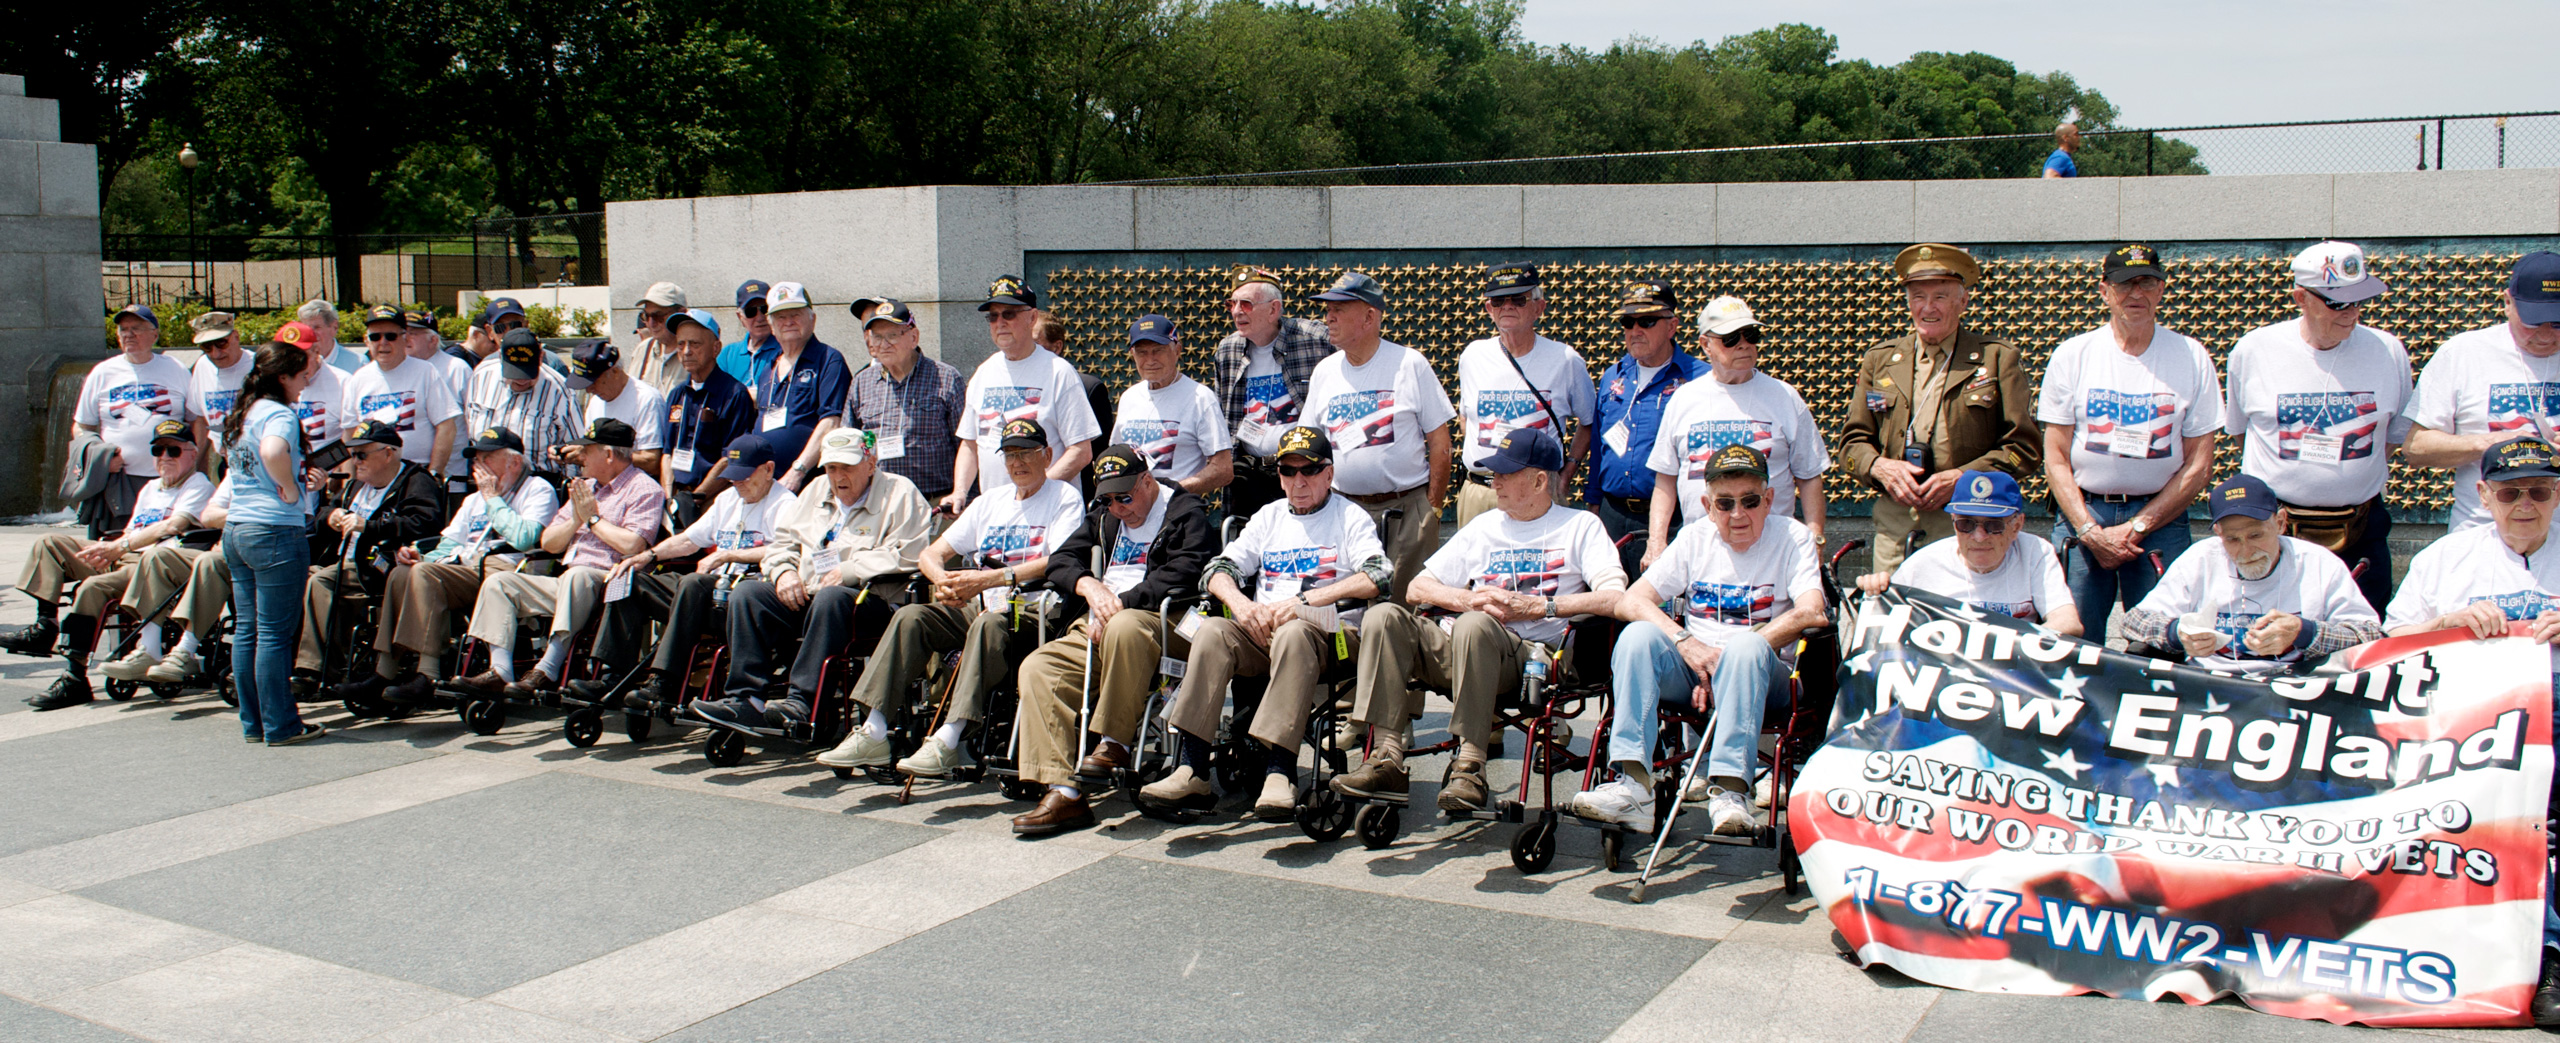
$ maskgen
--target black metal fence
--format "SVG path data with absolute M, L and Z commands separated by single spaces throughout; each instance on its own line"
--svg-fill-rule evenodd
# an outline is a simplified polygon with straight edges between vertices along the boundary
M 458 291 L 554 285 L 597 285 L 609 281 L 602 212 L 477 220 L 464 232 L 372 235 L 102 235 L 102 269 L 107 306 L 194 302 L 221 309 L 257 311 L 293 307 L 314 298 L 339 302 L 416 302 L 450 308 Z M 341 247 L 350 247 L 361 258 L 356 285 L 343 285 L 337 259 Z
M 2032 134 L 1796 144 L 1317 169 L 1146 179 L 1106 183 L 1145 186 L 1275 186 L 1665 183 L 2038 177 L 2054 143 L 2051 134 Z M 2081 176 L 2319 173 L 2560 166 L 2560 112 L 2515 113 L 2193 126 L 2089 132 L 2074 159 Z

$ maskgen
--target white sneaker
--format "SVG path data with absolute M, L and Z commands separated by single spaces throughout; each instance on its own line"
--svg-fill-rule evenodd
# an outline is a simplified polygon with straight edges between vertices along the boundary
M 893 750 L 887 738 L 874 738 L 864 729 L 857 726 L 850 735 L 837 746 L 815 758 L 818 763 L 831 767 L 848 768 L 872 767 L 888 765 L 893 759 Z
M 1682 799 L 1684 803 L 1697 803 L 1706 801 L 1713 789 L 1710 779 L 1702 774 L 1692 778 L 1684 790 Z
M 943 778 L 970 762 L 966 754 L 929 736 L 914 754 L 897 762 L 897 770 L 908 775 L 925 778 Z
M 144 680 L 157 683 L 180 683 L 194 679 L 204 671 L 201 660 L 197 653 L 181 650 L 173 650 L 145 673 Z
M 1615 823 L 1635 832 L 1651 833 L 1654 823 L 1654 794 L 1621 775 L 1615 780 L 1576 794 L 1569 802 L 1568 809 L 1578 816 L 1597 821 Z
M 124 657 L 105 664 L 99 668 L 101 673 L 110 679 L 122 681 L 141 681 L 148 671 L 160 661 L 156 657 L 138 649 Z
M 1759 808 L 1770 808 L 1773 797 L 1773 775 L 1764 775 L 1754 784 L 1752 806 Z
M 1756 830 L 1756 817 L 1742 793 L 1724 790 L 1720 787 L 1711 787 L 1707 801 L 1707 808 L 1712 830 L 1716 835 L 1733 836 L 1748 836 Z

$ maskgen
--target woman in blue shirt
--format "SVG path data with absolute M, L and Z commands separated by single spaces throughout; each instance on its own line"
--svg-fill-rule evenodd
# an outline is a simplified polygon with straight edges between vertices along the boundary
M 303 484 L 304 435 L 294 404 L 307 386 L 305 350 L 278 341 L 261 348 L 223 428 L 233 495 L 222 545 L 232 578 L 234 629 L 232 650 L 245 739 L 275 747 L 302 742 L 325 733 L 325 726 L 302 722 L 289 683 L 310 559 Z

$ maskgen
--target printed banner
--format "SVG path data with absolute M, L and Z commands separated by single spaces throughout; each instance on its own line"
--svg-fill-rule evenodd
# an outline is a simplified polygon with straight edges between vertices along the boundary
M 1863 964 L 1882 963 L 1926 982 L 1976 991 L 2206 1001 L 2228 993 L 2262 1011 L 2301 1018 L 2387 1026 L 2528 1025 L 2545 913 L 2545 809 L 2552 768 L 2550 649 L 2517 637 L 2480 641 L 2452 632 L 2359 645 L 2301 673 L 2257 679 L 2128 655 L 1902 588 L 1862 600 L 1844 635 L 1838 729 L 1808 761 L 1790 796 L 1790 827 L 1813 892 Z

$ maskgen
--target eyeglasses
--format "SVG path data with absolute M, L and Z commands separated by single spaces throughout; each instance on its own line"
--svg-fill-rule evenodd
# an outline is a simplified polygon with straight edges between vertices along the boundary
M 768 307 L 766 303 L 760 300 L 750 302 L 739 309 L 743 317 L 750 319 L 761 317 L 767 313 Z
M 1104 503 L 1114 505 L 1130 505 L 1135 501 L 1134 493 L 1123 493 L 1121 494 L 1105 494 L 1100 497 Z
M 1761 327 L 1756 326 L 1749 326 L 1720 336 L 1720 340 L 1727 346 L 1739 344 L 1756 344 L 1761 342 L 1763 338 Z
M 1980 533 L 1997 534 L 2006 527 L 2006 518 L 1959 517 L 1953 518 L 1953 527 L 1956 532 L 1966 534 Z
M 1275 469 L 1280 477 L 1294 477 L 1318 475 L 1330 468 L 1328 463 L 1316 463 L 1302 466 L 1288 465 L 1284 464 L 1276 465 Z
M 1660 323 L 1667 321 L 1667 317 L 1659 316 L 1636 317 L 1632 316 L 1622 316 L 1618 319 L 1622 329 L 1640 328 L 1651 329 Z
M 1770 501 L 1768 497 L 1755 493 L 1738 497 L 1714 497 L 1711 502 L 1713 509 L 1720 512 L 1733 512 L 1737 510 L 1749 511 L 1758 509 Z
M 498 334 L 502 335 L 520 329 L 526 328 L 527 322 L 520 320 L 502 321 L 491 324 L 491 329 Z
M 155 457 L 177 458 L 183 456 L 187 450 L 186 447 L 171 445 L 153 445 L 152 452 Z
M 2319 301 L 2329 310 L 2335 312 L 2345 311 L 2363 307 L 2365 302 L 2361 301 L 2342 301 L 2331 299 L 2317 292 L 2305 289 L 2307 293 Z
M 1486 298 L 1486 306 L 1490 308 L 1524 307 L 1530 302 L 1530 298 L 1525 294 L 1517 294 Z
M 989 309 L 985 314 L 986 320 L 991 323 L 996 323 L 1010 321 L 1025 313 L 1027 309 L 999 309 Z
M 2511 504 L 2517 501 L 2519 497 L 2529 497 L 2534 503 L 2546 503 L 2552 501 L 2556 495 L 2560 495 L 2560 486 L 2503 487 L 2491 490 L 2496 502 L 2503 504 Z
M 389 332 L 375 331 L 368 331 L 366 338 L 369 342 L 381 342 L 398 340 L 405 336 L 405 331 L 393 331 Z

